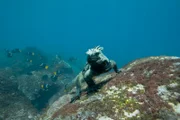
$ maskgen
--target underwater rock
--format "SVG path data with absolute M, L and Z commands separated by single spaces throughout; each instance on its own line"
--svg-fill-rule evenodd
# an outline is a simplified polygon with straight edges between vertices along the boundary
M 81 98 L 74 103 L 69 103 L 73 95 L 72 92 L 61 97 L 50 106 L 46 110 L 39 119 L 42 120 L 99 120 L 132 120 L 156 120 L 154 119 L 163 120 L 179 120 L 180 116 L 179 112 L 180 108 L 179 102 L 180 96 L 180 58 L 176 57 L 161 56 L 157 57 L 150 57 L 136 60 L 123 67 L 120 74 L 111 73 L 105 74 L 95 78 L 96 84 L 102 84 L 98 92 L 90 94 L 83 90 Z
M 69 65 L 66 61 L 63 60 L 59 61 L 58 65 L 57 63 L 56 65 L 57 72 L 59 72 L 61 74 L 73 74 L 73 70 L 71 66 L 70 67 L 70 63 Z
M 32 105 L 30 101 L 18 90 L 18 86 L 16 77 L 14 76 L 13 75 L 12 71 L 10 68 L 0 69 L 0 114 L 0 120 L 36 120 L 37 117 L 36 116 L 38 115 L 36 110 Z
M 18 88 L 29 100 L 33 100 L 35 99 L 35 95 L 39 93 L 37 92 L 42 88 L 40 87 L 42 83 L 41 76 L 42 76 L 40 72 L 36 72 L 35 74 L 31 75 L 22 75 L 18 76 Z
M 16 91 L 17 92 L 9 93 L 1 93 L 0 102 L 0 119 L 3 120 L 36 120 L 37 117 L 35 117 L 39 114 L 37 114 L 37 110 L 33 107 L 30 101 L 24 96 L 20 93 Z
M 33 70 L 32 75 L 22 74 L 24 75 L 19 75 L 17 78 L 18 90 L 22 92 L 40 112 L 42 110 L 49 104 L 50 104 L 64 94 L 62 90 L 63 90 L 64 86 L 65 83 L 73 79 L 71 75 L 67 75 L 67 78 L 64 74 L 62 77 L 58 77 L 56 81 L 53 81 L 51 77 L 53 72 L 52 72 L 48 70 L 43 70 L 39 71 L 34 71 Z

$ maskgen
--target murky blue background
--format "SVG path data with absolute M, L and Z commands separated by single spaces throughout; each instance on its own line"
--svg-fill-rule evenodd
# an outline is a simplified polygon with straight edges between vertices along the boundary
M 132 60 L 146 56 L 163 55 L 167 55 L 180 56 L 180 0 L 0 0 L 0 49 L 8 48 L 9 49 L 17 47 L 19 48 L 23 48 L 27 46 L 35 46 L 44 51 L 51 54 L 61 53 L 62 55 L 67 57 L 72 56 L 85 60 L 86 56 L 85 53 L 88 49 L 97 45 L 101 45 L 105 48 L 104 53 L 110 58 L 116 60 L 120 67 L 121 66 Z

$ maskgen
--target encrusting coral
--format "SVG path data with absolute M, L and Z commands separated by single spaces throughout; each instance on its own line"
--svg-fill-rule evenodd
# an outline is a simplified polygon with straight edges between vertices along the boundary
M 180 118 L 179 107 L 180 92 L 179 88 L 180 84 L 180 58 L 176 57 L 160 56 L 158 57 L 150 57 L 137 60 L 129 64 L 122 68 L 122 72 L 119 74 L 111 73 L 100 76 L 95 78 L 96 83 L 101 85 L 99 91 L 91 94 L 87 94 L 86 91 L 83 91 L 81 99 L 71 104 L 69 102 L 72 96 L 71 94 L 64 95 L 54 102 L 40 118 L 40 120 L 57 120 L 61 119 L 66 120 L 80 120 L 84 119 L 91 120 L 100 120 L 104 119 L 111 120 L 140 120 L 144 119 L 148 120 L 161 119 L 169 120 L 171 118 L 177 120 Z

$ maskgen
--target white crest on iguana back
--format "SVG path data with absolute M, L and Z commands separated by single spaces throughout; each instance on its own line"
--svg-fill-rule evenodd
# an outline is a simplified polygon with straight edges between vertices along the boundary
M 98 53 L 103 52 L 101 51 L 105 48 L 98 46 L 97 46 L 93 48 L 88 50 L 86 53 L 88 55 L 95 55 L 93 54 Z

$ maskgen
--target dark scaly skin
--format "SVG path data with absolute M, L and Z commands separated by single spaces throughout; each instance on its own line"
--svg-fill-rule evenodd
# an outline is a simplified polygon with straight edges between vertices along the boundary
M 94 91 L 96 92 L 98 88 L 97 88 L 95 83 L 93 79 L 91 79 L 95 76 L 97 76 L 104 73 L 108 72 L 112 69 L 117 73 L 121 72 L 118 69 L 116 62 L 113 60 L 108 60 L 108 59 L 101 51 L 99 54 L 95 54 L 98 56 L 93 56 L 91 59 L 91 56 L 88 56 L 87 61 L 87 63 L 83 70 L 83 71 L 80 72 L 73 81 L 73 82 L 76 86 L 76 95 L 71 99 L 70 103 L 71 103 L 79 99 L 80 99 L 81 93 L 81 86 L 82 82 L 86 82 L 88 86 L 88 92 L 94 92 Z

